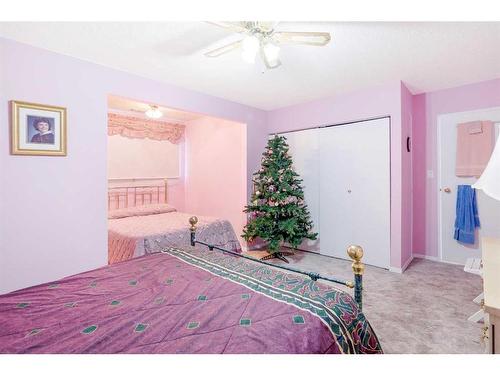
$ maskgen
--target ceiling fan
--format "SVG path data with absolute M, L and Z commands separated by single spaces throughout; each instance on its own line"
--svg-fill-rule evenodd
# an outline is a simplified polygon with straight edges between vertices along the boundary
M 242 57 L 245 62 L 254 63 L 257 54 L 259 53 L 264 63 L 268 69 L 278 68 L 281 64 L 279 58 L 280 46 L 284 44 L 299 44 L 315 46 L 325 46 L 331 39 L 329 32 L 309 32 L 275 31 L 276 22 L 269 22 L 245 21 L 243 22 L 209 22 L 209 23 L 243 35 L 242 39 L 214 49 L 204 53 L 208 57 L 217 57 L 241 47 L 242 51 Z

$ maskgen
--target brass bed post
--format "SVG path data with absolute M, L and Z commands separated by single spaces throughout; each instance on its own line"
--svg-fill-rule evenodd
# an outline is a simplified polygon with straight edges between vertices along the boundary
M 194 216 L 189 219 L 190 226 L 191 224 L 190 231 L 190 240 L 191 246 L 195 246 L 195 239 L 196 225 L 198 221 L 198 217 Z
M 364 265 L 361 261 L 363 255 L 363 251 L 362 247 L 355 245 L 351 245 L 347 250 L 348 255 L 353 261 L 352 265 L 352 269 L 354 274 L 354 298 L 358 305 L 360 310 L 362 310 L 362 300 L 363 282 L 362 277 L 364 270 Z

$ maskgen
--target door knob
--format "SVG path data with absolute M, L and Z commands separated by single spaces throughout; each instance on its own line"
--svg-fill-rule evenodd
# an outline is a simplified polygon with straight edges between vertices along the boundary
M 447 187 L 442 190 L 446 193 L 451 193 L 451 189 L 448 187 Z

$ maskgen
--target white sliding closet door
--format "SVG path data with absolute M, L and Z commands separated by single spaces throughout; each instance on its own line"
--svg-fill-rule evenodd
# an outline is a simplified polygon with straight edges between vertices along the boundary
M 319 184 L 320 200 L 321 254 L 347 259 L 346 250 L 349 245 L 354 244 L 362 246 L 365 251 L 363 261 L 368 264 L 389 269 L 390 260 L 390 118 L 384 118 L 342 125 L 327 127 L 319 129 L 320 180 Z
M 308 207 L 312 220 L 314 224 L 313 231 L 319 234 L 319 188 L 319 136 L 318 138 L 319 129 L 307 129 L 309 130 L 298 131 L 281 134 L 286 137 L 289 148 L 290 155 L 292 156 L 294 169 L 300 176 L 304 190 L 304 200 Z M 299 247 L 299 249 L 319 252 L 319 235 L 317 240 L 305 240 Z

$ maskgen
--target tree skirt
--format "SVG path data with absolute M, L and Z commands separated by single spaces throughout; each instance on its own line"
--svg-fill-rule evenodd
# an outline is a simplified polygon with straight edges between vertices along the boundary
M 249 250 L 245 252 L 244 253 L 244 254 L 255 258 L 260 260 L 261 259 L 269 255 L 269 251 L 260 249 L 258 250 Z M 286 256 L 290 256 L 294 254 L 293 250 L 290 249 L 283 246 L 280 250 L 281 253 Z

